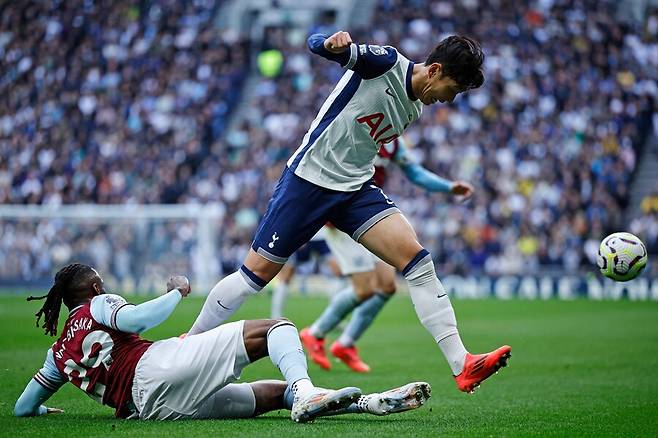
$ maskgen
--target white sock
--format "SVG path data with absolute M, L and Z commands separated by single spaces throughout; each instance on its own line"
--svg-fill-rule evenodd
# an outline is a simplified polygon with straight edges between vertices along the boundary
M 452 371 L 453 375 L 457 376 L 462 372 L 465 362 L 465 357 L 467 352 L 458 333 L 450 335 L 438 342 L 440 348 L 449 364 Z
M 461 373 L 467 351 L 462 343 L 458 333 L 455 314 L 445 290 L 436 275 L 433 263 L 430 254 L 423 249 L 403 272 L 408 282 L 411 297 L 417 314 L 420 321 L 438 343 L 452 370 L 455 375 Z
M 284 309 L 285 303 L 287 296 L 289 287 L 288 283 L 283 281 L 279 281 L 275 286 L 272 293 L 271 310 L 271 319 L 277 319 L 282 317 L 284 313 Z
M 290 321 L 284 320 L 272 326 L 267 333 L 267 345 L 269 357 L 273 363 L 280 371 L 288 384 L 292 389 L 295 396 L 305 396 L 314 388 L 308 374 L 306 357 L 296 328 Z
M 256 293 L 263 287 L 256 284 L 243 272 L 244 267 L 238 271 L 231 274 L 220 281 L 212 288 L 195 322 L 188 332 L 188 335 L 192 335 L 205 332 L 219 326 L 225 321 L 240 307 L 247 297 Z
M 309 394 L 315 391 L 315 388 L 310 379 L 301 379 L 297 381 L 292 385 L 292 390 L 295 398 L 304 397 Z

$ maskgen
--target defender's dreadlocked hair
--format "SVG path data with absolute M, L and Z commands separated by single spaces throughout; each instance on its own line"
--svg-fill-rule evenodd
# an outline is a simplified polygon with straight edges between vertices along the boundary
M 67 294 L 72 290 L 80 288 L 85 280 L 96 273 L 90 266 L 78 263 L 74 263 L 66 266 L 58 271 L 55 276 L 55 281 L 48 294 L 40 297 L 29 296 L 26 301 L 46 299 L 45 303 L 39 311 L 35 314 L 37 327 L 39 327 L 39 323 L 42 316 L 44 316 L 44 321 L 41 327 L 45 329 L 45 334 L 56 335 L 60 308 L 63 300 L 66 302 L 69 298 Z

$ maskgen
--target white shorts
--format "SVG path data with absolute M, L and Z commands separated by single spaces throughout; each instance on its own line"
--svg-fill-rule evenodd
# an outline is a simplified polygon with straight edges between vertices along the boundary
M 183 338 L 172 338 L 155 342 L 147 350 L 137 364 L 132 389 L 133 401 L 141 419 L 218 418 L 251 416 L 255 409 L 255 398 L 249 384 L 228 385 L 238 379 L 244 367 L 250 363 L 243 340 L 243 320 L 222 325 L 206 332 Z
M 374 271 L 375 265 L 380 259 L 375 256 L 362 245 L 355 241 L 347 234 L 335 228 L 326 227 L 325 240 L 337 262 L 343 275 L 350 275 L 356 273 Z

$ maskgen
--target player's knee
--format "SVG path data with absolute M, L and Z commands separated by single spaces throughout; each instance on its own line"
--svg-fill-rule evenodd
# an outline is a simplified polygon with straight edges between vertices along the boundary
M 359 301 L 364 301 L 369 298 L 373 296 L 375 292 L 374 288 L 368 285 L 360 285 L 354 287 L 354 291 L 356 296 L 358 297 Z
M 256 278 L 252 278 L 259 286 L 263 287 L 273 279 L 281 270 L 284 265 L 282 264 L 276 263 L 264 258 L 251 249 L 248 254 L 244 262 L 243 267 Z
M 285 317 L 279 317 L 271 320 L 273 323 L 271 327 L 273 327 L 277 325 L 291 325 L 294 327 L 295 327 L 294 323 L 287 318 Z
M 427 250 L 423 248 L 415 254 L 415 255 L 404 267 L 401 271 L 404 277 L 408 279 L 411 277 L 415 276 L 422 267 L 429 266 L 433 269 L 432 259 L 431 255 Z
M 360 302 L 369 298 L 376 292 L 377 288 L 377 278 L 375 274 L 369 271 L 369 272 L 358 273 L 352 274 L 352 284 L 355 295 L 359 298 Z
M 395 281 L 394 280 L 392 281 L 383 283 L 381 286 L 381 292 L 387 295 L 392 295 L 396 292 L 397 286 Z
M 296 329 L 296 327 L 294 323 L 287 318 L 283 317 L 278 317 L 280 318 L 275 318 L 267 320 L 263 320 L 266 321 L 267 331 L 267 336 L 273 330 L 278 327 L 287 326 L 291 326 Z
M 248 320 L 244 322 L 243 331 L 243 339 L 246 351 L 249 358 L 250 362 L 254 362 L 268 355 L 268 339 L 273 330 L 282 325 L 292 325 L 292 323 L 283 318 L 277 319 Z
M 295 325 L 288 319 L 284 317 L 278 317 L 280 318 L 253 320 L 249 320 L 245 321 L 243 330 L 245 338 L 266 338 L 273 329 L 279 326 L 289 325 L 295 327 Z
M 246 321 L 243 334 L 245 345 L 250 361 L 253 362 L 269 354 L 268 348 L 268 344 L 273 333 L 279 333 L 277 329 L 286 327 L 295 331 L 298 337 L 296 325 L 286 318 L 281 317 L 273 319 L 250 321 Z

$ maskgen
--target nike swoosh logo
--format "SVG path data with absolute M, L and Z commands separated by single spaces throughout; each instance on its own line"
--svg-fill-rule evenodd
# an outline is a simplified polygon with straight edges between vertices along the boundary
M 397 97 L 391 92 L 390 87 L 387 87 L 386 91 L 385 89 L 386 94 L 387 94 L 392 97 L 395 98 Z
M 220 300 L 217 300 L 217 304 L 221 307 L 227 310 L 231 310 L 230 309 L 222 304 Z

